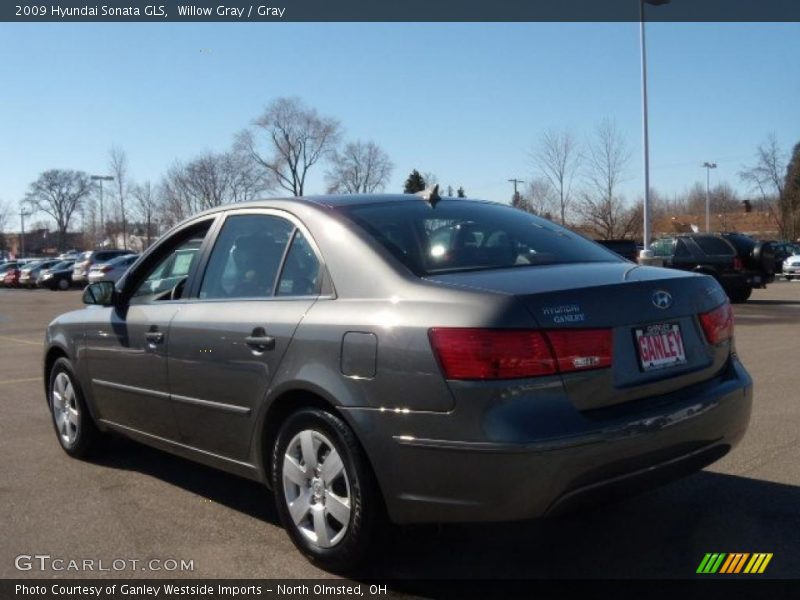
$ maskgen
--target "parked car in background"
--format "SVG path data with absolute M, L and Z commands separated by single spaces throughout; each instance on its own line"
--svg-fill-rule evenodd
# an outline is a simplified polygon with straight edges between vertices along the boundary
M 19 268 L 23 263 L 15 260 L 11 260 L 0 264 L 0 285 L 3 282 L 6 272 L 10 270 L 15 268 Z
M 186 220 L 156 242 L 116 284 L 104 281 L 87 285 L 82 298 L 90 307 L 57 317 L 47 328 L 43 373 L 57 444 L 77 458 L 102 449 L 101 434 L 111 431 L 270 486 L 276 509 L 293 543 L 319 566 L 347 570 L 380 548 L 385 518 L 399 524 L 523 520 L 575 506 L 607 491 L 646 487 L 698 470 L 727 454 L 744 435 L 751 413 L 753 383 L 734 349 L 733 311 L 721 287 L 711 277 L 631 264 L 609 250 L 554 223 L 501 204 L 435 197 L 435 189 L 427 198 L 414 195 L 344 195 L 251 202 L 219 207 Z M 87 478 L 82 488 L 88 494 L 97 483 Z
M 800 247 L 795 252 L 795 253 L 785 258 L 782 264 L 781 272 L 784 278 L 788 281 L 800 278 Z
M 76 284 L 82 284 L 87 283 L 88 273 L 93 264 L 106 262 L 114 258 L 130 254 L 130 251 L 124 250 L 95 250 L 84 252 L 76 258 L 73 268 L 72 282 Z
M 105 281 L 116 282 L 138 258 L 139 254 L 130 254 L 115 258 L 105 263 L 97 263 L 90 268 L 88 275 L 88 282 Z
M 44 287 L 53 290 L 66 290 L 70 288 L 72 284 L 72 276 L 74 260 L 64 260 L 48 268 L 41 271 L 37 280 L 37 286 Z
M 752 288 L 748 275 L 744 270 L 744 265 L 735 248 L 722 236 L 715 234 L 680 234 L 675 236 L 659 239 L 651 244 L 650 248 L 654 256 L 663 258 L 665 267 L 709 275 L 718 281 L 732 302 L 745 302 L 751 294 Z
M 19 278 L 21 265 L 15 264 L 3 272 L 3 287 L 15 288 L 19 286 Z
M 76 260 L 82 253 L 82 251 L 76 250 L 69 250 L 59 255 L 57 259 L 66 260 Z
M 40 273 L 42 269 L 48 268 L 53 266 L 59 262 L 57 259 L 52 259 L 48 260 L 40 260 L 23 265 L 20 270 L 19 283 L 19 287 L 32 288 L 36 287 L 37 281 Z
M 633 262 L 637 262 L 639 254 L 638 246 L 634 240 L 624 239 L 615 239 L 603 240 L 597 239 L 596 242 L 611 250 L 626 259 Z
M 776 275 L 782 273 L 785 262 L 787 258 L 800 255 L 800 244 L 785 241 L 783 242 L 773 242 L 773 246 L 775 254 L 775 271 Z

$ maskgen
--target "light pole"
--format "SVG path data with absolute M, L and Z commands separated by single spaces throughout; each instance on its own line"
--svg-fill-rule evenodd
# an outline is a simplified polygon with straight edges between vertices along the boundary
M 643 249 L 640 256 L 645 259 L 653 257 L 649 248 L 651 233 L 651 223 L 649 186 L 649 152 L 648 119 L 647 84 L 646 57 L 646 49 L 644 7 L 645 3 L 655 6 L 668 4 L 671 0 L 640 0 L 640 43 L 642 88 L 643 146 L 644 180 L 643 223 Z
M 99 181 L 100 197 L 100 224 L 101 236 L 104 240 L 105 234 L 105 228 L 103 206 L 103 181 L 113 181 L 115 177 L 111 176 L 92 175 L 90 178 L 93 181 Z
M 710 230 L 710 221 L 709 217 L 710 207 L 710 169 L 717 169 L 717 164 L 713 162 L 704 162 L 702 166 L 706 169 L 707 173 L 706 197 L 705 208 L 705 230 L 707 234 Z

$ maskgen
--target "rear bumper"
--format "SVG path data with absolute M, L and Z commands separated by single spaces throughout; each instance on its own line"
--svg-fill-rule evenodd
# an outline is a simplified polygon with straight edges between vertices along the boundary
M 788 267 L 784 266 L 782 272 L 783 276 L 788 277 L 800 277 L 800 267 Z
M 458 408 L 450 413 L 405 413 L 352 409 L 345 411 L 371 458 L 392 520 L 398 523 L 487 521 L 519 520 L 550 514 L 620 488 L 645 488 L 699 470 L 727 453 L 741 439 L 749 421 L 752 398 L 752 379 L 734 356 L 717 378 L 665 396 L 583 413 L 578 420 L 568 418 L 565 413 L 550 409 L 547 416 L 555 421 L 548 428 L 557 435 L 547 435 L 541 405 L 557 402 L 551 392 L 543 389 L 533 397 L 507 398 L 501 406 L 460 414 Z M 462 440 L 454 436 L 429 435 L 433 432 L 486 431 L 483 439 Z M 475 417 L 483 419 L 475 429 Z

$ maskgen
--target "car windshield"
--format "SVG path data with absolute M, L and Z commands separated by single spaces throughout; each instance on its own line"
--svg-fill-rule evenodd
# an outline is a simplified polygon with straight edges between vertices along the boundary
M 432 206 L 421 199 L 373 204 L 344 206 L 339 209 L 417 275 L 422 276 L 449 272 L 585 262 L 618 262 L 622 260 L 618 255 L 578 235 L 547 220 L 498 204 L 465 200 L 443 200 Z

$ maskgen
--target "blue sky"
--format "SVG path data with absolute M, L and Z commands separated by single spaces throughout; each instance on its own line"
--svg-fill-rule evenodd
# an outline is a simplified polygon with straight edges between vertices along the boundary
M 235 133 L 248 124 L 276 96 L 294 95 L 342 122 L 347 139 L 372 139 L 385 148 L 397 166 L 388 191 L 398 191 L 411 168 L 435 173 L 442 184 L 463 185 L 471 196 L 507 201 L 512 193 L 508 178 L 532 179 L 530 150 L 543 128 L 569 128 L 582 140 L 602 118 L 612 118 L 626 137 L 633 154 L 624 191 L 630 199 L 642 193 L 641 110 L 638 23 L 420 24 L 186 24 L 3 24 L 0 28 L 0 200 L 18 202 L 39 172 L 50 167 L 103 172 L 112 143 L 127 150 L 133 177 L 156 181 L 175 159 L 186 160 L 203 151 L 228 149 Z M 711 180 L 726 180 L 744 192 L 736 175 L 768 133 L 775 132 L 786 151 L 800 140 L 800 77 L 793 65 L 800 54 L 800 24 L 651 23 L 647 29 L 650 106 L 651 185 L 670 195 L 704 179 L 703 160 L 720 164 Z M 318 169 L 307 187 L 311 193 L 323 191 L 323 169 Z

